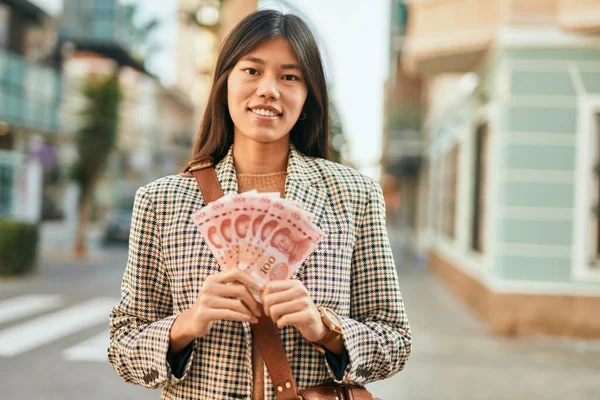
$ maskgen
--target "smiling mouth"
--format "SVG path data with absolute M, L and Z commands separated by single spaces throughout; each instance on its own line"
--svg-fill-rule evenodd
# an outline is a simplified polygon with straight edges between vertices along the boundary
M 276 118 L 281 116 L 283 114 L 279 114 L 270 110 L 260 109 L 252 109 L 248 108 L 249 111 L 255 115 L 260 117 L 271 118 Z

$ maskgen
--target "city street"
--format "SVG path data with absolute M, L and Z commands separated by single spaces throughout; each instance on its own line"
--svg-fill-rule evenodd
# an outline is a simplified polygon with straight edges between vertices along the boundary
M 159 400 L 162 393 L 125 382 L 108 363 L 109 312 L 120 301 L 120 288 L 128 256 L 126 237 L 141 237 L 134 263 L 171 260 L 167 275 L 175 304 L 189 304 L 189 296 L 205 277 L 196 263 L 205 263 L 209 255 L 190 234 L 196 226 L 224 266 L 244 254 L 266 247 L 258 267 L 271 278 L 289 275 L 326 232 L 329 236 L 312 259 L 306 281 L 333 304 L 350 305 L 352 317 L 364 319 L 359 310 L 399 300 L 389 290 L 389 274 L 372 273 L 392 256 L 382 248 L 380 224 L 386 223 L 412 336 L 412 352 L 402 372 L 367 386 L 374 396 L 386 400 L 600 400 L 600 0 L 390 0 L 386 1 L 310 0 L 0 0 L 0 400 Z M 225 325 L 210 352 L 204 347 L 183 391 L 201 396 L 236 396 L 235 385 L 246 385 L 235 357 L 235 332 Z M 192 211 L 217 186 L 197 192 L 195 179 L 173 179 L 180 170 L 207 175 L 205 157 L 210 156 L 225 191 L 277 192 L 300 203 L 298 209 L 249 197 L 198 216 Z M 352 357 L 353 372 L 362 377 L 399 359 L 396 353 L 370 363 L 374 340 L 346 324 L 343 334 L 361 351 Z M 146 382 L 156 382 L 157 369 L 146 353 L 159 346 L 158 333 L 136 326 L 147 340 L 130 359 Z M 147 301 L 165 300 L 153 287 L 159 280 L 140 272 L 132 284 L 149 295 L 131 307 L 144 310 Z M 296 356 L 297 370 L 314 373 L 314 364 Z M 373 181 L 360 178 L 324 159 L 348 165 Z M 90 255 L 76 261 L 71 254 L 86 242 Z M 396 339 L 375 327 L 372 332 L 387 345 Z M 245 234 L 253 246 L 235 246 Z M 337 282 L 349 282 L 352 287 L 335 290 Z M 513 337 L 495 334 L 474 309 L 497 331 Z
M 397 254 L 401 285 L 413 332 L 414 350 L 405 370 L 392 378 L 371 385 L 370 389 L 385 400 L 406 399 L 499 399 L 566 399 L 573 400 L 598 399 L 600 395 L 600 342 L 542 338 L 510 340 L 495 337 L 454 299 L 446 289 L 423 268 L 419 268 L 401 260 L 399 248 Z M 83 263 L 57 259 L 43 260 L 38 273 L 26 278 L 0 280 L 0 382 L 3 398 L 28 400 L 47 399 L 159 399 L 161 394 L 122 382 L 106 361 L 106 347 L 108 342 L 107 317 L 110 308 L 118 299 L 120 282 L 126 259 L 126 248 L 116 247 L 96 253 Z

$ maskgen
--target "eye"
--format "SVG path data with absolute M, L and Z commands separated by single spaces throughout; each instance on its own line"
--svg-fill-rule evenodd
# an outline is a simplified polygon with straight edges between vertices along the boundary
M 301 79 L 297 76 L 293 75 L 284 75 L 282 78 L 283 80 L 288 81 L 296 81 Z
M 252 76 L 255 76 L 259 74 L 259 73 L 256 69 L 252 68 L 245 68 L 243 71 Z

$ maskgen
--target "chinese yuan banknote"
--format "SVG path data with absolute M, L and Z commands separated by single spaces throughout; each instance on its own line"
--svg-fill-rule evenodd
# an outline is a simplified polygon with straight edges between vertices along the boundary
M 278 193 L 258 193 L 254 191 L 240 194 L 230 194 L 209 204 L 192 214 L 192 219 L 222 269 L 238 268 L 246 272 L 256 281 L 263 284 L 269 281 L 289 279 L 302 263 L 314 250 L 318 243 L 322 240 L 323 234 L 319 228 L 313 224 L 313 215 L 303 210 L 299 204 L 287 199 L 281 199 Z M 252 291 L 255 298 L 260 301 L 260 294 Z
M 255 244 L 262 249 L 261 254 L 248 267 L 248 273 L 259 282 L 264 283 L 268 281 L 289 279 L 302 263 L 314 250 L 323 237 L 322 231 L 316 226 L 306 219 L 301 210 L 296 208 L 290 209 L 282 202 L 275 202 L 271 207 L 268 214 L 260 228 L 259 234 L 256 238 Z
M 226 252 L 229 248 L 228 244 L 221 233 L 223 227 L 221 223 L 228 215 L 228 201 L 232 196 L 227 197 L 229 198 L 224 197 L 214 202 L 209 204 L 200 210 L 192 214 L 192 220 L 198 228 L 205 240 L 209 248 L 215 257 L 220 266 L 224 269 L 228 268 L 226 256 Z

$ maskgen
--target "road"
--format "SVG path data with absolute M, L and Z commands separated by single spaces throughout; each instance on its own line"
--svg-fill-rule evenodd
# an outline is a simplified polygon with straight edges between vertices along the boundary
M 413 353 L 405 370 L 390 379 L 370 385 L 371 391 L 386 400 L 407 399 L 454 399 L 459 400 L 482 399 L 543 399 L 600 400 L 600 342 L 544 338 L 520 339 L 503 339 L 490 334 L 482 324 L 456 301 L 444 287 L 423 268 L 418 268 L 398 257 L 397 261 L 402 291 L 413 333 Z M 118 247 L 96 253 L 84 263 L 55 258 L 41 260 L 38 272 L 25 278 L 0 279 L 0 380 L 2 399 L 75 399 L 79 400 L 160 399 L 160 393 L 124 383 L 106 362 L 106 349 L 108 341 L 107 316 L 110 309 L 118 300 L 120 283 L 126 259 L 126 249 Z

